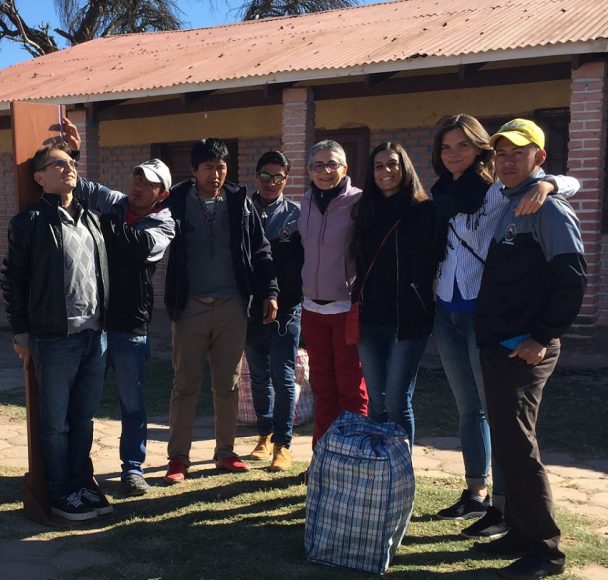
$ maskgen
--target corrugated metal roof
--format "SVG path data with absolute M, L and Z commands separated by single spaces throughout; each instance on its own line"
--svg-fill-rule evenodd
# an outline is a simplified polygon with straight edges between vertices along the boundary
M 374 72 L 443 66 L 450 64 L 557 54 L 608 52 L 608 12 L 604 0 L 410 0 L 394 2 L 300 16 L 263 20 L 202 29 L 117 36 L 98 39 L 7 68 L 0 72 L 0 103 L 15 100 L 53 100 L 73 102 L 257 85 L 276 82 L 324 78 Z

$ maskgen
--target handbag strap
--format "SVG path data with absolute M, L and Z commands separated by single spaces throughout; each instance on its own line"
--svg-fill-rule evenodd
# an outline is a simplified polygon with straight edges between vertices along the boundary
M 360 301 L 362 296 L 364 287 L 368 277 L 383 247 L 386 242 L 394 230 L 396 229 L 403 218 L 399 218 L 391 227 L 387 232 L 384 237 L 375 255 L 370 264 L 364 277 L 363 281 L 359 290 L 359 294 L 357 298 L 357 302 Z
M 449 225 L 452 231 L 457 238 L 460 242 L 462 246 L 466 249 L 478 260 L 483 264 L 485 265 L 485 260 L 482 259 L 472 248 L 466 241 L 459 236 L 451 222 L 449 222 Z

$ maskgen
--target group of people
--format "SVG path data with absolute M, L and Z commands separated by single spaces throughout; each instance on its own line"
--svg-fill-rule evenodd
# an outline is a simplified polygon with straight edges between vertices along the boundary
M 506 124 L 491 138 L 477 119 L 460 113 L 442 122 L 433 140 L 432 163 L 438 178 L 428 196 L 405 149 L 396 142 L 383 142 L 371 152 L 362 191 L 351 184 L 345 150 L 333 140 L 316 143 L 308 154 L 310 185 L 298 205 L 283 197 L 291 163 L 280 150 L 263 154 L 256 165 L 257 192 L 249 198 L 244 188 L 226 181 L 229 157 L 225 143 L 211 138 L 194 143 L 191 154 L 192 179 L 172 186 L 170 170 L 157 158 L 135 166 L 128 196 L 76 176 L 79 135 L 73 123 L 63 121 L 67 144 L 46 145 L 33 156 L 33 176 L 44 192 L 40 201 L 11 219 L 3 288 L 17 353 L 27 361 L 31 354 L 40 388 L 41 436 L 53 513 L 72 519 L 88 519 L 113 509 L 94 483 L 91 460 L 92 422 L 99 400 L 107 356 L 117 380 L 122 416 L 121 450 L 123 491 L 132 496 L 148 491 L 142 468 L 146 445 L 146 419 L 143 398 L 143 365 L 149 353 L 147 329 L 152 310 L 152 273 L 170 244 L 164 299 L 172 324 L 174 381 L 170 404 L 167 483 L 178 483 L 187 478 L 196 405 L 207 357 L 211 368 L 216 443 L 214 459 L 219 470 L 248 471 L 249 465 L 234 452 L 241 355 L 247 353 L 259 437 L 250 460 L 271 460 L 270 470 L 289 469 L 295 402 L 295 360 L 301 333 L 309 356 L 311 384 L 316 399 L 313 447 L 341 412 L 346 410 L 402 425 L 412 446 L 415 432 L 412 402 L 419 364 L 429 337 L 433 332 L 458 411 L 467 487 L 457 502 L 436 514 L 445 519 L 481 518 L 463 531 L 464 536 L 491 539 L 475 548 L 487 554 L 522 557 L 503 571 L 508 578 L 540 577 L 561 572 L 565 568 L 546 475 L 540 458 L 535 430 L 542 390 L 559 357 L 559 339 L 577 315 L 585 289 L 586 268 L 578 222 L 565 197 L 578 191 L 575 178 L 545 175 L 541 167 L 546 157 L 544 132 L 532 122 L 518 118 Z M 492 472 L 492 498 L 486 491 Z M 353 340 L 353 319 L 360 333 Z

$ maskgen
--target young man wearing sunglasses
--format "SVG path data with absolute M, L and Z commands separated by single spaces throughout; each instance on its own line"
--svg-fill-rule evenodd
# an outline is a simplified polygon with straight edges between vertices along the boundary
M 266 460 L 272 455 L 270 470 L 279 471 L 290 469 L 292 462 L 289 450 L 291 443 L 294 419 L 296 394 L 295 379 L 295 361 L 299 344 L 302 292 L 301 269 L 305 258 L 298 228 L 300 206 L 283 198 L 283 191 L 287 182 L 290 163 L 281 151 L 270 151 L 263 154 L 257 162 L 256 171 L 258 190 L 253 196 L 253 203 L 261 217 L 265 235 L 270 242 L 274 264 L 280 291 L 278 299 L 278 314 L 273 324 L 264 324 L 262 303 L 258 300 L 253 301 L 248 326 L 245 350 L 250 371 L 253 402 L 256 414 L 259 440 L 249 457 L 254 460 Z
M 43 191 L 40 200 L 11 219 L 8 232 L 9 244 L 2 284 L 9 322 L 14 336 L 14 348 L 26 367 L 33 362 L 39 388 L 40 440 L 50 495 L 52 514 L 74 521 L 81 521 L 112 512 L 112 507 L 97 489 L 92 489 L 93 469 L 90 454 L 93 437 L 93 417 L 98 408 L 104 378 L 107 341 L 103 326 L 108 303 L 108 274 L 106 250 L 98 218 L 75 199 L 73 192 L 77 182 L 76 162 L 71 158 L 68 146 L 63 143 L 54 143 L 38 150 L 32 160 L 33 178 Z

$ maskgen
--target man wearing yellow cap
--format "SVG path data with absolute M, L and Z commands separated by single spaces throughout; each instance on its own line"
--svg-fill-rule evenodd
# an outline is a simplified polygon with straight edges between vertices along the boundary
M 558 195 L 550 196 L 537 214 L 515 217 L 514 210 L 523 195 L 544 175 L 541 166 L 546 158 L 544 133 L 534 122 L 524 119 L 514 119 L 500 128 L 490 141 L 496 152 L 496 173 L 504 186 L 502 191 L 509 202 L 492 239 L 488 253 L 478 299 L 475 325 L 480 355 L 495 457 L 505 479 L 507 503 L 505 516 L 510 529 L 506 536 L 488 543 L 474 545 L 477 551 L 502 557 L 520 558 L 499 572 L 502 577 L 516 579 L 539 578 L 562 573 L 565 569 L 565 554 L 559 549 L 560 531 L 554 519 L 550 487 L 540 456 L 536 433 L 536 423 L 544 386 L 555 368 L 560 352 L 560 338 L 578 314 L 586 286 L 586 267 L 578 219 L 567 201 Z

